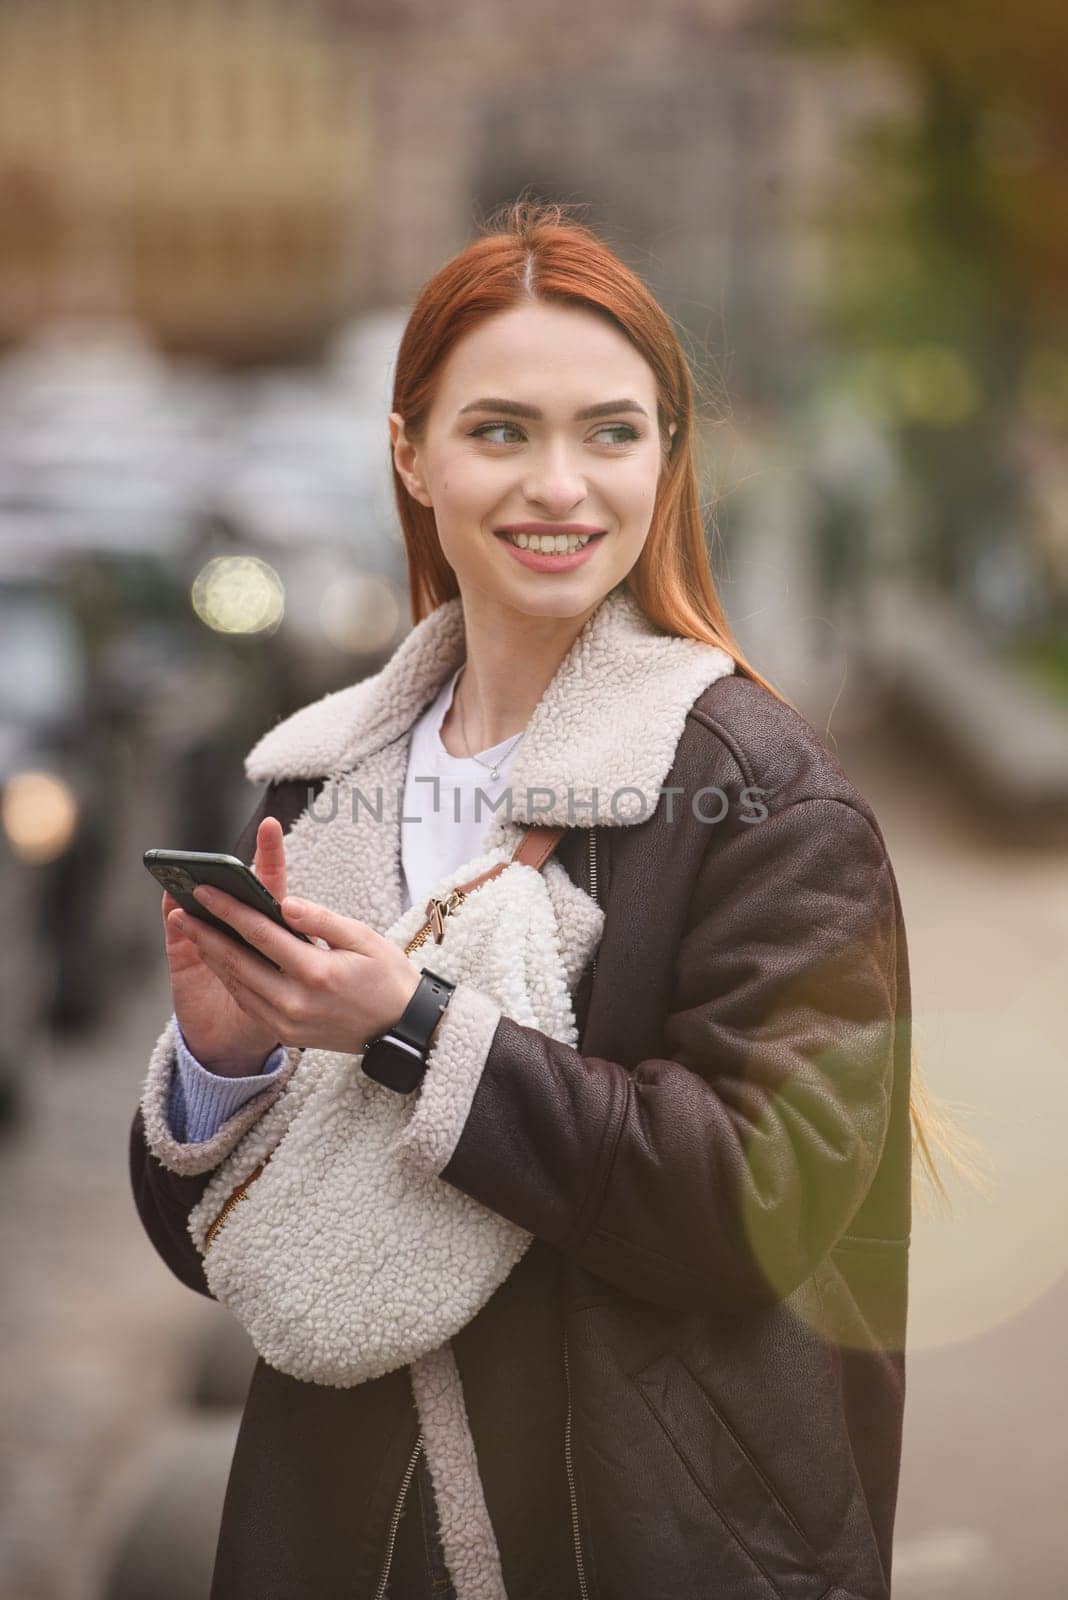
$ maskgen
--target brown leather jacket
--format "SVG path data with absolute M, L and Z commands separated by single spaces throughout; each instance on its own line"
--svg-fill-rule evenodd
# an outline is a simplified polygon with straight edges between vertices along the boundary
M 888 1596 L 902 1426 L 910 1205 L 910 988 L 905 930 L 895 878 L 874 813 L 802 717 L 736 674 L 713 682 L 691 706 L 668 783 L 684 793 L 638 826 L 569 829 L 557 859 L 606 909 L 602 942 L 575 995 L 581 1051 L 502 1017 L 460 1140 L 442 1177 L 536 1236 L 517 1268 L 452 1343 L 510 1600 L 882 1600 Z M 418 1428 L 405 1368 L 348 1391 L 298 1382 L 259 1361 L 251 1382 L 226 1495 L 211 1600 L 415 1600 L 381 1583 L 388 1558 L 400 1573 L 399 1540 L 418 1537 L 417 1518 L 398 1515 Z M 139 1110 L 131 1126 L 131 1181 L 144 1228 L 165 1262 L 189 1288 L 209 1292 L 185 1222 L 209 1178 L 176 1176 L 146 1151 Z M 235 849 L 249 861 L 259 819 L 273 813 L 287 828 L 309 801 L 306 781 L 270 784 Z M 721 822 L 699 821 L 688 797 L 716 785 L 731 801 Z

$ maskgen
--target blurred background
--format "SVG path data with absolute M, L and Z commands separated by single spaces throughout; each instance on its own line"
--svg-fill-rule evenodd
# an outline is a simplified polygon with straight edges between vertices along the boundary
M 954 1209 L 917 1210 L 914 1230 L 907 1421 L 895 1559 L 898 1600 L 1068 1593 L 1066 1406 L 1056 1383 L 1068 1329 L 1067 1175 L 1058 1133 L 1068 1086 L 1068 12 L 1046 0 L 950 7 L 907 1 L 698 0 L 495 8 L 479 0 L 288 0 L 0 0 L 0 1161 L 4 1420 L 0 1454 L 0 1593 L 8 1600 L 189 1600 L 206 1597 L 223 1490 L 253 1353 L 229 1315 L 172 1280 L 140 1229 L 126 1179 L 126 1139 L 151 1049 L 170 1011 L 157 889 L 139 861 L 146 846 L 229 850 L 258 797 L 241 772 L 248 747 L 279 715 L 380 668 L 410 626 L 402 545 L 391 499 L 387 424 L 393 355 L 413 296 L 494 206 L 523 192 L 576 204 L 657 293 L 679 329 L 704 397 L 700 464 L 710 543 L 729 616 L 749 656 L 809 717 L 879 815 L 898 877 L 910 940 L 917 1044 L 930 1086 L 986 1152 L 985 1193 L 947 1176 Z

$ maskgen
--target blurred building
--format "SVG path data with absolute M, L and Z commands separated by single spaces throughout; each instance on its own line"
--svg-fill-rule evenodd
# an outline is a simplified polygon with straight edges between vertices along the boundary
M 804 338 L 820 273 L 818 234 L 796 210 L 796 195 L 817 196 L 842 147 L 842 131 L 879 88 L 857 65 L 822 64 L 784 48 L 779 29 L 784 0 L 668 0 L 656 9 L 595 0 L 580 9 L 551 0 L 532 8 L 500 8 L 481 0 L 454 0 L 446 12 L 429 0 L 38 0 L 0 7 L 0 340 L 16 340 L 59 311 L 116 312 L 141 318 L 164 346 L 233 358 L 274 359 L 317 350 L 332 325 L 369 307 L 408 303 L 436 265 L 461 248 L 482 216 L 523 189 L 579 204 L 653 286 L 674 316 L 697 334 L 696 365 L 717 367 L 740 390 L 781 391 L 792 340 Z
M 360 59 L 307 6 L 187 0 L 37 0 L 0 7 L 0 340 L 19 340 L 58 314 L 131 315 L 145 323 L 165 346 L 240 358 L 298 350 L 337 323 L 361 290 L 360 262 L 370 161 Z

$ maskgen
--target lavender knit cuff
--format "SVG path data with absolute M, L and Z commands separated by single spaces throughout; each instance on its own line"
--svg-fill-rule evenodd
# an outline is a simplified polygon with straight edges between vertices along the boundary
M 205 1068 L 189 1050 L 175 1016 L 176 1068 L 173 1076 L 168 1107 L 168 1120 L 173 1137 L 183 1143 L 198 1143 L 211 1138 L 226 1121 L 250 1099 L 275 1079 L 286 1063 L 286 1048 L 280 1044 L 266 1060 L 259 1073 L 235 1078 L 216 1074 Z

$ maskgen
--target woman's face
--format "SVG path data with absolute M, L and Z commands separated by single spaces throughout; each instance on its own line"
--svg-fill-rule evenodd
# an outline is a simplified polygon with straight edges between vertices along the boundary
M 423 505 L 432 507 L 443 553 L 455 572 L 463 600 L 488 600 L 533 616 L 574 617 L 593 608 L 635 565 L 649 531 L 663 455 L 657 424 L 657 397 L 653 371 L 622 333 L 602 318 L 579 308 L 534 302 L 495 315 L 460 340 L 444 364 L 422 442 L 408 441 L 399 414 L 389 416 L 395 464 L 410 493 Z M 571 530 L 595 535 L 579 550 L 569 538 L 565 554 L 555 554 L 558 536 Z M 541 535 L 554 539 L 554 554 L 544 554 Z M 500 531 L 509 528 L 516 534 L 514 545 Z

